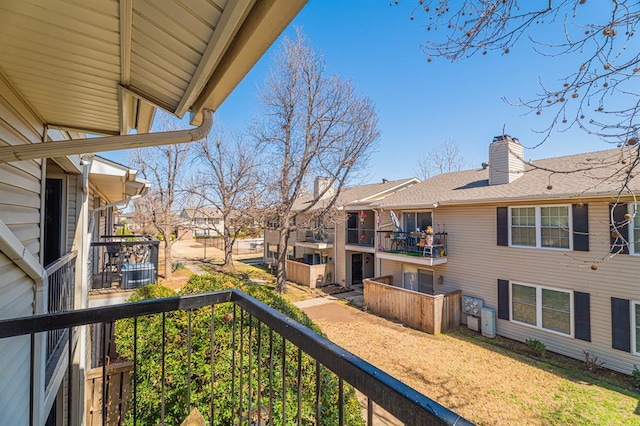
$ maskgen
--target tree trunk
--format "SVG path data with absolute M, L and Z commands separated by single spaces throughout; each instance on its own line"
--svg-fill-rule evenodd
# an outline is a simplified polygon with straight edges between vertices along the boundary
M 223 267 L 233 267 L 233 259 L 232 255 L 233 247 L 233 243 L 227 229 L 225 229 L 223 234 L 224 250 L 224 256 Z
M 168 236 L 169 240 L 165 239 L 164 258 L 165 256 L 165 279 L 170 280 L 172 276 L 172 261 L 171 250 L 173 243 L 174 242 L 170 240 L 170 236 Z
M 287 291 L 286 272 L 287 247 L 288 241 L 289 229 L 279 229 L 279 240 L 277 256 L 276 292 L 280 293 L 284 293 Z

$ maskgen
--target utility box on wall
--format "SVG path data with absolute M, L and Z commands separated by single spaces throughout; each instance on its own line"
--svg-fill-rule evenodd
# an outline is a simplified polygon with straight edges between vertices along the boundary
M 495 309 L 491 308 L 483 307 L 481 310 L 481 327 L 483 336 L 491 338 L 495 338 L 496 334 L 496 313 Z

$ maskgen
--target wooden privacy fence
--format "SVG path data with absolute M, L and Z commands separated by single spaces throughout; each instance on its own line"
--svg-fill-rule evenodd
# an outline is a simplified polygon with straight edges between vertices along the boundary
M 295 283 L 313 288 L 331 283 L 333 278 L 334 263 L 311 265 L 293 260 L 287 260 L 286 267 L 286 279 Z
M 432 334 L 437 334 L 455 328 L 461 324 L 461 291 L 457 291 L 446 294 L 430 295 L 400 288 L 392 285 L 392 277 L 381 277 L 364 280 L 364 303 L 368 310 L 384 317 L 399 321 L 411 327 Z
M 104 372 L 106 379 L 104 391 L 107 400 L 106 407 L 106 425 L 120 425 L 124 424 L 124 418 L 127 408 L 127 400 L 129 396 L 130 388 L 130 377 L 133 366 L 133 362 L 126 361 L 107 365 Z M 103 367 L 98 367 L 89 370 L 87 373 L 86 406 L 86 425 L 91 426 L 104 426 L 102 409 L 103 389 Z

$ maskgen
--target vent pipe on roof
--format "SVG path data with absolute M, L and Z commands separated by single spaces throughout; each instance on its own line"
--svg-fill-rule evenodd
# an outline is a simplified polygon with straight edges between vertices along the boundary
M 495 136 L 489 148 L 489 184 L 492 185 L 506 184 L 514 181 L 524 174 L 524 147 L 519 143 L 518 139 L 505 134 Z
M 0 163 L 6 163 L 44 158 L 51 158 L 70 155 L 128 149 L 193 142 L 203 139 L 207 136 L 211 129 L 213 120 L 213 111 L 202 109 L 203 121 L 199 127 L 185 130 L 153 133 L 110 136 L 105 137 L 70 140 L 42 143 L 0 147 Z

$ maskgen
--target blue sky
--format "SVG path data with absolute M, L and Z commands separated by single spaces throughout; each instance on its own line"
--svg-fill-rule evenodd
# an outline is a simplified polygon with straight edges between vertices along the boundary
M 311 40 L 313 46 L 324 53 L 329 73 L 351 79 L 359 92 L 371 98 L 377 107 L 380 120 L 381 139 L 376 153 L 372 156 L 365 182 L 414 176 L 418 158 L 447 138 L 455 140 L 469 167 L 478 167 L 487 160 L 489 144 L 494 136 L 504 132 L 518 138 L 525 147 L 536 146 L 542 137 L 534 131 L 544 129 L 549 123 L 550 115 L 537 116 L 526 109 L 508 105 L 504 100 L 530 99 L 539 91 L 539 77 L 546 83 L 554 83 L 578 63 L 572 58 L 561 57 L 551 58 L 534 54 L 530 43 L 524 42 L 507 55 L 492 53 L 453 63 L 442 59 L 435 59 L 429 63 L 420 48 L 426 33 L 424 15 L 418 14 L 413 22 L 409 17 L 415 1 L 404 1 L 392 6 L 388 0 L 363 1 L 311 0 L 282 35 L 293 36 L 293 25 L 301 26 Z M 259 112 L 257 93 L 268 72 L 272 50 L 280 48 L 277 41 L 216 112 L 217 120 L 228 130 L 242 132 Z M 537 159 L 610 148 L 611 146 L 581 131 L 573 129 L 562 133 L 557 132 L 541 147 L 525 150 L 526 159 Z M 106 157 L 121 161 L 127 161 L 120 153 L 104 153 Z M 539 26 L 534 29 L 540 36 L 547 36 L 548 27 Z M 597 5 L 584 9 L 585 15 L 598 14 Z

